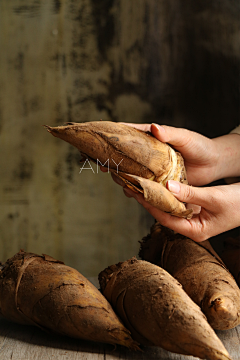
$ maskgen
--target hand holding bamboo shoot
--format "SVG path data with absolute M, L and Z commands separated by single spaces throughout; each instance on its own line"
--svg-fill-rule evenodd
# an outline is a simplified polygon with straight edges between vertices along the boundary
M 155 138 L 150 134 L 122 124 L 105 121 L 98 122 L 76 123 L 69 123 L 65 126 L 51 127 L 46 125 L 47 130 L 53 135 L 75 146 L 80 152 L 83 158 L 91 160 L 102 165 L 108 163 L 111 171 L 125 182 L 126 186 L 134 190 L 143 194 L 146 201 L 159 209 L 180 217 L 191 218 L 192 214 L 192 209 L 186 209 L 184 204 L 176 199 L 166 188 L 167 181 L 172 179 L 183 183 L 187 183 L 186 173 L 182 156 L 167 144 L 161 142 Z

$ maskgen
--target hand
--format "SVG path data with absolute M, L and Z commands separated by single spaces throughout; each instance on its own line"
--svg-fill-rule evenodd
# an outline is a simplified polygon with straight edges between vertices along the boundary
M 125 187 L 124 190 L 125 194 L 129 197 L 133 197 L 141 204 L 142 204 L 151 215 L 164 226 L 169 228 L 198 242 L 203 241 L 211 237 L 234 228 L 240 226 L 240 183 L 230 185 L 201 188 L 197 188 L 182 184 L 172 180 L 169 180 L 167 184 L 168 189 L 181 201 L 194 204 L 200 206 L 198 213 L 194 215 L 192 219 L 188 220 L 172 216 L 157 209 L 145 201 L 142 194 L 138 194 Z
M 154 124 L 129 124 L 125 123 L 125 125 L 131 126 L 144 131 L 151 131 L 154 136 L 160 141 L 168 143 L 181 153 L 184 159 L 188 180 L 191 185 L 197 186 L 209 184 L 213 181 L 226 177 L 239 176 L 240 174 L 240 136 L 237 134 L 231 134 L 219 137 L 220 138 L 210 139 L 195 132 L 184 129 L 167 126 L 161 126 Z
M 209 183 L 215 179 L 215 173 L 219 156 L 216 149 L 215 143 L 211 140 L 197 133 L 184 129 L 167 126 L 161 126 L 154 124 L 124 124 L 130 126 L 131 126 L 143 131 L 149 131 L 159 140 L 170 144 L 183 155 L 184 161 L 187 173 L 188 182 L 193 185 L 203 185 Z M 102 167 L 100 168 L 103 172 L 107 170 Z M 116 181 L 116 176 L 112 178 Z
M 179 151 L 182 154 L 187 173 L 188 182 L 195 186 L 204 185 L 210 183 L 215 179 L 217 166 L 219 160 L 219 156 L 215 144 L 212 140 L 197 133 L 185 129 L 166 126 L 159 126 L 152 123 L 151 130 L 154 136 L 159 140 L 163 142 L 166 142 L 173 146 L 175 150 Z
M 240 136 L 237 134 L 228 134 L 217 138 L 211 139 L 194 132 L 184 129 L 167 126 L 161 126 L 153 124 L 151 126 L 151 130 L 154 136 L 161 141 L 171 144 L 175 149 L 181 153 L 184 159 L 189 184 L 196 186 L 205 185 L 217 180 L 227 177 L 235 177 L 240 175 Z

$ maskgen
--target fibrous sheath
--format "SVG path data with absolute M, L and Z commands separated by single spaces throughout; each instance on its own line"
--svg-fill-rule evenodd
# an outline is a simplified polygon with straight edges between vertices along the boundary
M 179 217 L 191 218 L 192 214 L 192 209 L 186 209 L 185 205 L 176 199 L 166 188 L 167 181 L 172 179 L 183 183 L 187 183 L 186 173 L 182 156 L 167 144 L 161 142 L 149 134 L 126 125 L 107 121 L 97 121 L 99 122 L 75 123 L 69 123 L 65 126 L 51 127 L 46 125 L 47 130 L 53 135 L 66 141 L 76 147 L 82 155 L 83 159 L 91 160 L 100 165 L 109 166 L 110 171 L 114 173 L 124 181 L 126 186 L 142 194 L 148 202 L 159 209 Z
M 82 275 L 76 270 L 64 265 L 64 263 L 46 255 L 41 256 L 34 254 L 21 251 L 1 266 L 0 275 L 0 315 L 12 321 L 17 323 L 37 326 L 44 330 L 61 334 L 76 338 L 114 344 L 120 344 L 126 346 L 131 349 L 137 350 L 138 346 L 136 342 L 132 340 L 130 333 L 123 325 L 104 296 Z
M 159 346 L 169 351 L 182 354 L 195 356 L 204 359 L 218 360 L 222 359 L 226 360 L 230 358 L 228 353 L 201 311 L 199 307 L 193 302 L 182 288 L 179 282 L 164 270 L 157 266 L 145 261 L 140 261 L 135 258 L 130 259 L 130 260 L 110 266 L 99 274 L 99 280 L 102 291 L 117 313 L 131 332 L 134 339 L 142 344 Z
M 156 223 L 152 226 L 150 234 L 142 240 L 139 255 L 142 259 L 150 262 L 163 268 L 167 271 L 182 284 L 183 288 L 195 303 L 200 306 L 208 321 L 214 329 L 223 330 L 230 329 L 240 324 L 240 291 L 234 279 L 223 262 L 213 249 L 209 241 L 198 243 L 186 237 L 176 233 Z

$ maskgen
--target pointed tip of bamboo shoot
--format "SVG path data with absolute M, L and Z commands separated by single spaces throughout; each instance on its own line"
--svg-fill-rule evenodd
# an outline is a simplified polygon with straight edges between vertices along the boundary
M 143 350 L 139 347 L 139 343 L 136 343 L 138 342 L 132 340 L 131 342 L 129 341 L 122 344 L 130 349 L 130 350 L 143 352 Z
M 51 133 L 53 128 L 47 125 L 42 125 L 43 127 L 47 129 L 47 131 Z
M 48 125 L 43 125 L 43 127 L 47 129 L 47 131 L 53 135 L 54 136 L 59 137 L 62 135 L 59 135 L 63 132 L 63 128 L 62 130 L 63 127 L 52 127 Z
M 140 343 L 132 339 L 130 331 L 126 330 L 128 331 L 123 331 L 115 333 L 115 336 L 113 333 L 114 338 L 116 341 L 115 345 L 116 344 L 118 344 L 124 346 L 133 351 L 142 351 L 140 347 L 139 348 Z
M 217 323 L 211 325 L 215 328 L 213 329 L 224 330 L 231 329 L 239 323 L 238 318 L 238 313 L 236 308 L 235 307 L 233 300 L 227 296 L 222 295 L 220 296 L 214 296 L 209 300 L 210 306 L 209 305 L 210 310 L 210 314 L 213 318 L 213 319 L 217 318 Z

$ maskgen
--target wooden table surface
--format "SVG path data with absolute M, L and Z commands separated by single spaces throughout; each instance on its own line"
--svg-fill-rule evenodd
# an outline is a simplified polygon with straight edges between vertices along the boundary
M 191 356 L 184 356 L 168 352 L 158 347 L 142 347 L 143 352 L 136 352 L 130 351 L 124 347 L 118 345 L 115 349 L 112 345 L 96 343 L 80 340 L 54 335 L 50 335 L 42 331 L 36 327 L 20 325 L 12 323 L 0 317 L 0 359 L 4 360 L 91 360 L 129 359 L 138 360 L 151 360 L 159 359 L 166 360 L 191 360 L 198 359 Z M 217 333 L 234 360 L 240 360 L 240 325 L 237 328 L 226 331 L 218 331 Z
M 74 339 L 45 333 L 39 328 L 31 326 L 26 326 L 13 323 L 5 319 L 0 317 L 0 360 L 91 360 L 108 360 L 112 359 L 137 360 L 153 360 L 157 359 L 166 360 L 196 360 L 197 358 L 190 356 L 183 356 L 178 354 L 174 354 L 157 347 L 142 347 L 143 352 L 136 352 L 130 351 L 126 348 L 121 346 L 114 347 L 113 345 L 103 344 Z M 240 360 L 240 325 L 232 330 L 222 331 L 217 331 L 217 334 L 224 344 L 233 360 Z

